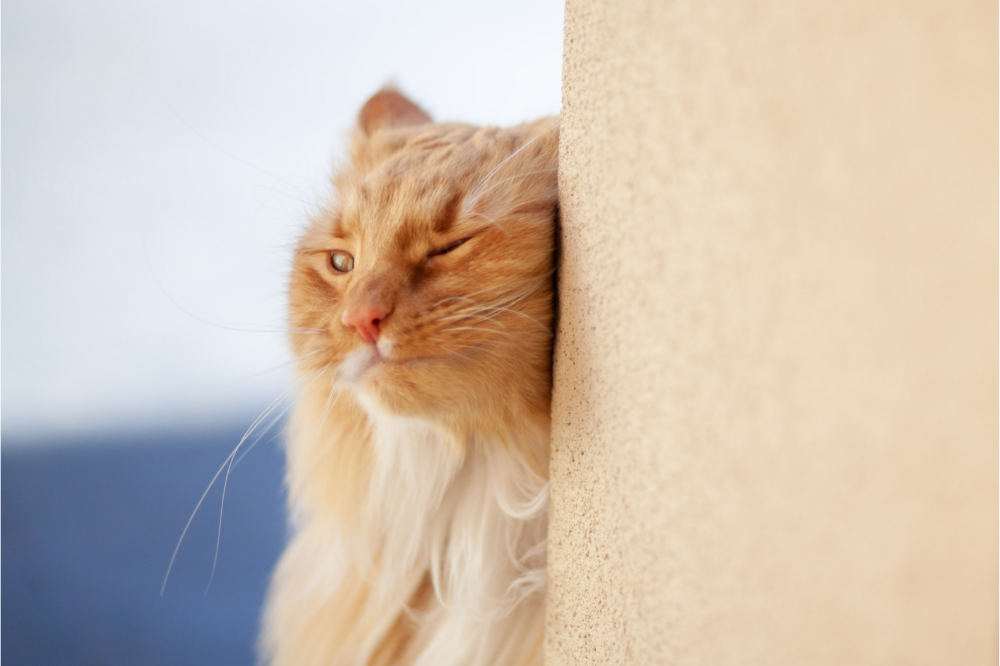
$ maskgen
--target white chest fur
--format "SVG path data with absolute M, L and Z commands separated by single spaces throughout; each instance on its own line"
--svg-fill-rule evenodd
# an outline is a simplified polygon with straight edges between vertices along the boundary
M 275 666 L 316 664 L 497 665 L 540 663 L 543 632 L 548 489 L 547 479 L 520 452 L 531 448 L 509 446 L 497 441 L 468 441 L 463 451 L 448 435 L 423 420 L 386 415 L 365 405 L 369 461 L 361 469 L 364 500 L 353 508 L 357 519 L 350 528 L 324 509 L 312 485 L 329 483 L 330 475 L 342 465 L 329 466 L 338 449 L 351 444 L 322 427 L 329 400 L 315 399 L 319 409 L 300 409 L 289 447 L 293 496 L 299 505 L 299 522 L 273 579 L 261 640 L 264 653 Z
M 366 509 L 373 546 L 381 554 L 377 588 L 386 595 L 429 574 L 436 598 L 419 622 L 417 643 L 423 646 L 413 664 L 503 664 L 526 659 L 525 644 L 541 634 L 544 604 L 548 482 L 500 442 L 468 441 L 464 456 L 443 432 L 421 421 L 371 413 L 375 462 Z M 512 635 L 521 639 L 509 645 Z

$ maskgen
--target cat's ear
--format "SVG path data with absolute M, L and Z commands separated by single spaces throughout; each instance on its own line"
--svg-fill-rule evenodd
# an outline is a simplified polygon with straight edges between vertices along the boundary
M 387 88 L 378 92 L 365 103 L 358 115 L 358 125 L 366 136 L 370 136 L 375 132 L 381 129 L 427 124 L 432 122 L 430 116 L 419 107 L 396 90 Z

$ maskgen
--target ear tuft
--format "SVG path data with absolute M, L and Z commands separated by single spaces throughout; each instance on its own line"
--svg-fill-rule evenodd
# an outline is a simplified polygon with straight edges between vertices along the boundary
M 387 88 L 378 92 L 365 103 L 358 115 L 358 124 L 366 136 L 370 136 L 375 132 L 381 129 L 427 124 L 432 122 L 430 116 L 411 101 L 394 89 Z

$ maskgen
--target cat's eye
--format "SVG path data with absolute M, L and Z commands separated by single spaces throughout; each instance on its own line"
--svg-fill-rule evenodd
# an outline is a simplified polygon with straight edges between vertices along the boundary
M 349 272 L 353 269 L 354 263 L 354 259 L 352 255 L 346 252 L 340 251 L 333 251 L 330 255 L 330 259 L 331 265 L 336 272 L 343 273 Z
M 470 238 L 465 238 L 454 242 L 442 248 L 429 252 L 427 256 L 428 260 L 433 257 L 446 254 L 456 249 L 460 246 L 467 242 Z

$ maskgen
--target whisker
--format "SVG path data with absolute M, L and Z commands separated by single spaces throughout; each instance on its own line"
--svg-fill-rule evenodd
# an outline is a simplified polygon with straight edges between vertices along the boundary
M 465 352 L 471 351 L 488 353 L 498 358 L 504 359 L 501 355 L 494 351 L 481 346 L 487 343 L 496 343 L 501 341 L 491 340 L 483 340 L 465 348 Z M 457 356 L 469 361 L 475 361 L 468 354 L 461 351 L 444 348 L 444 350 L 449 354 Z M 447 344 L 446 342 L 436 338 L 425 338 L 443 344 Z
M 204 592 L 205 595 L 210 588 L 216 570 L 221 541 L 221 533 L 225 498 L 228 485 L 228 480 L 233 466 L 238 464 L 261 440 L 270 430 L 285 415 L 292 405 L 290 403 L 281 412 L 242 453 L 238 459 L 234 458 L 235 453 L 246 438 L 253 431 L 254 425 L 247 433 L 230 456 L 229 463 L 224 480 L 220 505 L 220 510 L 217 534 L 217 539 L 210 577 Z
M 491 302 L 477 303 L 478 307 L 513 307 L 532 295 L 545 284 L 544 279 L 532 287 L 520 293 L 502 297 Z
M 211 573 L 205 593 L 207 593 L 214 578 L 221 541 L 221 531 L 225 497 L 229 478 L 234 462 L 235 455 L 241 446 L 264 420 L 280 404 L 280 400 L 291 390 L 293 385 L 280 396 L 255 420 L 229 457 L 229 464 L 225 476 L 220 504 L 220 516 L 219 520 L 216 545 Z M 236 465 L 251 450 L 255 447 L 273 426 L 278 423 L 291 407 L 290 402 L 281 413 L 276 417 L 272 421 L 236 460 Z M 310 382 L 309 387 L 318 379 L 318 375 Z
M 202 495 L 184 528 L 170 561 L 160 592 L 161 597 L 164 593 L 166 584 L 168 579 L 178 551 L 194 517 L 214 483 L 222 472 L 226 467 L 232 455 L 232 452 L 226 459 L 213 477 L 208 486 Z
M 261 418 L 257 418 L 234 449 L 224 461 L 213 477 L 197 503 L 182 532 L 169 563 L 160 592 L 160 597 L 164 593 L 167 582 L 180 547 L 193 520 L 215 482 L 230 462 L 242 444 L 258 424 Z M 302 378 L 294 383 L 271 403 L 270 409 L 306 378 Z M 266 417 L 267 411 L 261 416 Z
M 498 334 L 513 338 L 514 336 L 507 332 L 494 329 L 489 329 L 478 327 L 450 327 L 441 329 L 443 331 L 473 331 Z
M 449 314 L 437 316 L 436 321 L 443 322 L 467 320 L 471 323 L 476 322 L 492 322 L 503 328 L 507 328 L 504 323 L 496 319 L 497 315 L 508 312 L 527 318 L 551 336 L 551 329 L 526 313 L 519 311 L 513 308 L 546 285 L 548 279 L 552 274 L 551 270 L 539 278 L 535 284 L 519 293 L 513 294 L 504 294 L 501 298 L 487 299 L 484 303 L 471 297 L 502 289 L 506 289 L 506 285 L 495 285 L 476 291 L 469 295 L 458 295 L 439 300 L 424 312 L 428 314 L 450 302 L 467 301 L 471 304 L 453 311 Z M 474 330 L 467 327 L 449 327 L 440 330 Z M 481 330 L 504 334 L 504 332 L 490 328 Z
M 496 307 L 498 308 L 489 308 L 503 312 L 507 312 L 524 317 L 537 325 L 545 332 L 552 335 L 552 330 L 547 326 L 528 314 L 508 307 L 502 308 Z
M 481 189 L 498 171 L 512 159 L 534 142 L 541 137 L 557 127 L 559 123 L 558 117 L 550 126 L 525 143 L 491 170 L 470 193 L 471 202 L 466 198 L 466 206 L 471 207 L 477 200 Z
M 254 374 L 245 377 L 230 384 L 227 384 L 219 388 L 229 388 L 240 384 L 255 378 L 278 370 L 317 354 L 327 350 L 320 348 L 302 356 L 293 358 L 286 362 Z
M 494 218 L 479 212 L 470 212 L 465 214 L 466 217 L 481 217 L 488 221 L 494 226 L 503 234 L 507 237 L 508 233 L 507 230 Z
M 263 438 L 270 429 L 270 425 L 257 439 L 248 446 L 233 463 L 233 467 L 237 467 L 240 463 L 254 448 Z M 276 421 L 280 421 L 284 415 L 292 405 L 290 405 L 277 417 Z M 281 431 L 272 436 L 268 441 L 272 441 L 281 435 Z
M 494 317 L 504 313 L 508 313 L 526 318 L 548 334 L 552 333 L 551 329 L 532 316 L 511 307 L 489 306 L 483 306 L 473 311 L 449 316 L 439 317 L 437 321 L 445 321 L 469 319 L 475 321 L 492 321 L 504 328 L 507 328 L 503 323 Z M 486 312 L 496 313 L 492 315 L 482 314 Z
M 456 300 L 471 300 L 471 297 L 490 291 L 494 291 L 500 289 L 505 288 L 505 285 L 492 285 L 468 294 L 467 294 L 448 297 L 438 301 L 429 308 L 432 309 L 451 301 Z
M 462 320 L 468 319 L 474 322 L 481 321 L 491 321 L 498 324 L 502 327 L 507 328 L 503 323 L 496 320 L 493 316 L 480 314 L 481 310 L 477 310 L 473 312 L 443 317 L 439 317 L 437 321 Z
M 551 168 L 547 169 L 537 170 L 523 173 L 503 179 L 494 183 L 494 184 L 480 192 L 478 196 L 480 196 L 501 185 L 506 182 L 517 179 L 527 177 L 527 176 L 558 171 L 558 168 Z M 473 214 L 477 216 L 481 214 Z

